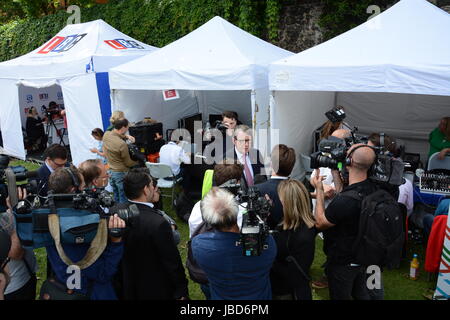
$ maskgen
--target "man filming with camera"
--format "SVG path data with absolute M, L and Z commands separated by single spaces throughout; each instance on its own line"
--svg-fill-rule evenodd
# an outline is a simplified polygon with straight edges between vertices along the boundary
M 116 272 L 123 253 L 123 244 L 120 232 L 110 236 L 105 249 L 97 259 L 91 264 L 80 271 L 80 287 L 73 290 L 84 300 L 116 300 L 117 297 L 112 284 L 112 278 Z M 85 243 L 79 244 L 65 243 L 63 244 L 56 244 L 46 247 L 48 258 L 57 281 L 64 286 L 68 284 L 68 280 L 71 275 L 68 271 L 67 257 L 71 261 L 83 261 L 91 252 L 91 244 Z M 75 167 L 57 169 L 50 175 L 49 182 L 49 189 L 55 194 L 72 194 L 84 189 L 83 177 Z M 108 229 L 117 231 L 125 227 L 125 221 L 115 215 L 108 218 Z M 64 207 L 73 208 L 73 201 L 65 201 L 57 202 L 55 198 L 55 203 L 58 208 Z M 51 292 L 41 292 L 42 299 L 52 299 Z M 62 253 L 65 256 L 63 261 Z M 100 247 L 104 244 L 99 243 Z
M 266 246 L 259 255 L 247 256 L 243 254 L 240 231 L 237 222 L 238 210 L 239 206 L 232 193 L 222 188 L 213 187 L 205 196 L 201 203 L 201 212 L 204 221 L 212 227 L 213 231 L 200 234 L 192 238 L 192 250 L 194 258 L 202 270 L 206 273 L 211 293 L 211 299 L 216 300 L 268 300 L 272 298 L 271 287 L 269 275 L 277 251 L 275 242 L 270 234 L 264 240 Z
M 341 193 L 337 195 L 325 210 L 323 178 L 317 168 L 316 175 L 311 181 L 316 190 L 316 202 L 315 211 L 316 227 L 324 232 L 324 250 L 327 256 L 327 260 L 325 269 L 328 279 L 331 300 L 348 300 L 352 298 L 360 300 L 369 300 L 369 295 L 366 283 L 365 267 L 357 263 L 352 248 L 358 234 L 361 209 L 361 201 Z M 376 191 L 376 185 L 368 179 L 368 172 L 376 157 L 374 150 L 363 144 L 355 144 L 347 152 L 347 168 L 349 176 L 349 185 L 343 188 L 343 192 L 355 190 L 360 194 L 366 196 Z

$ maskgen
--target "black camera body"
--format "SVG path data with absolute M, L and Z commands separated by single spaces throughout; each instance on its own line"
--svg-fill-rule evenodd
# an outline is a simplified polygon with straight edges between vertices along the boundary
M 339 106 L 338 106 L 325 113 L 326 116 L 331 122 L 336 123 L 341 122 L 347 117 L 343 108 Z
M 240 204 L 241 203 L 247 202 L 247 210 L 242 219 L 242 225 L 240 235 L 240 242 L 242 246 L 244 256 L 259 256 L 267 247 L 266 239 L 269 234 L 269 228 L 266 222 L 268 216 L 271 208 L 271 203 L 261 195 L 256 187 L 252 186 L 246 192 L 242 190 L 239 193 Z
M 228 127 L 224 125 L 222 121 L 218 120 L 217 120 L 215 124 L 215 129 L 217 129 L 223 132 L 227 130 L 228 128 Z
M 331 137 L 321 140 L 319 144 L 319 151 L 314 153 L 310 157 L 311 159 L 310 168 L 315 169 L 322 167 L 325 167 L 337 170 L 341 170 L 343 168 L 345 161 L 348 148 L 348 142 L 342 139 L 331 136 Z
M 44 105 L 42 105 L 41 108 L 42 111 L 48 119 L 50 119 L 55 115 L 60 115 L 60 111 L 58 107 L 57 106 L 47 107 Z

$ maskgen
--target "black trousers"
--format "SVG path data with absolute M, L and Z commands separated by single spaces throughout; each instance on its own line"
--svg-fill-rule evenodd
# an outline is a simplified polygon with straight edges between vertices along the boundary
M 7 300 L 14 301 L 14 300 L 18 301 L 31 300 L 35 300 L 36 296 L 36 286 L 37 280 L 35 275 L 33 275 L 26 284 L 19 289 L 15 291 L 4 296 L 6 301 Z
M 341 265 L 329 263 L 326 267 L 326 274 L 328 279 L 329 291 L 331 300 L 351 300 L 352 298 L 356 300 L 370 300 L 370 298 L 367 286 L 366 268 L 359 266 Z

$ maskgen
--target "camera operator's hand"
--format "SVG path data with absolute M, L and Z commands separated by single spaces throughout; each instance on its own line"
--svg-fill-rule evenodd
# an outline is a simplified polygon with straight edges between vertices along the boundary
M 444 160 L 447 153 L 450 153 L 450 148 L 446 148 L 442 150 L 441 150 L 438 155 L 438 159 L 440 160 Z
M 26 189 L 22 189 L 21 187 L 17 187 L 17 191 L 18 201 L 20 201 L 26 199 L 28 195 Z M 6 199 L 6 203 L 8 210 L 12 211 L 12 207 L 9 196 Z
M 323 182 L 323 181 L 325 178 L 325 176 L 321 176 L 320 174 L 320 170 L 319 169 L 315 169 L 315 175 L 310 181 L 312 185 L 316 190 L 316 191 L 319 190 L 324 191 Z
M 330 199 L 334 197 L 336 193 L 335 189 L 334 187 L 330 185 L 324 184 L 323 186 L 325 199 Z
M 109 218 L 108 227 L 110 229 L 124 229 L 126 225 L 124 220 L 122 220 L 116 213 L 115 215 Z M 121 237 L 115 237 L 111 236 L 111 241 L 114 242 L 119 242 L 121 241 Z

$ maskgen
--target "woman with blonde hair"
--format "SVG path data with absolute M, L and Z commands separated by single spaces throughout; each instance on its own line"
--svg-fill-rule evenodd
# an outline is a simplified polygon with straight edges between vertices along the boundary
M 119 110 L 114 110 L 110 118 L 110 125 L 107 129 L 107 131 L 111 131 L 113 128 L 116 121 L 121 119 L 125 119 L 125 117 L 124 112 Z
M 289 179 L 281 182 L 278 187 L 278 194 L 283 207 L 283 217 L 282 221 L 278 226 L 277 231 L 274 235 L 278 250 L 276 259 L 273 265 L 271 273 L 272 292 L 275 299 L 312 300 L 309 271 L 314 258 L 316 230 L 315 223 L 311 208 L 311 202 L 308 191 L 300 181 Z

